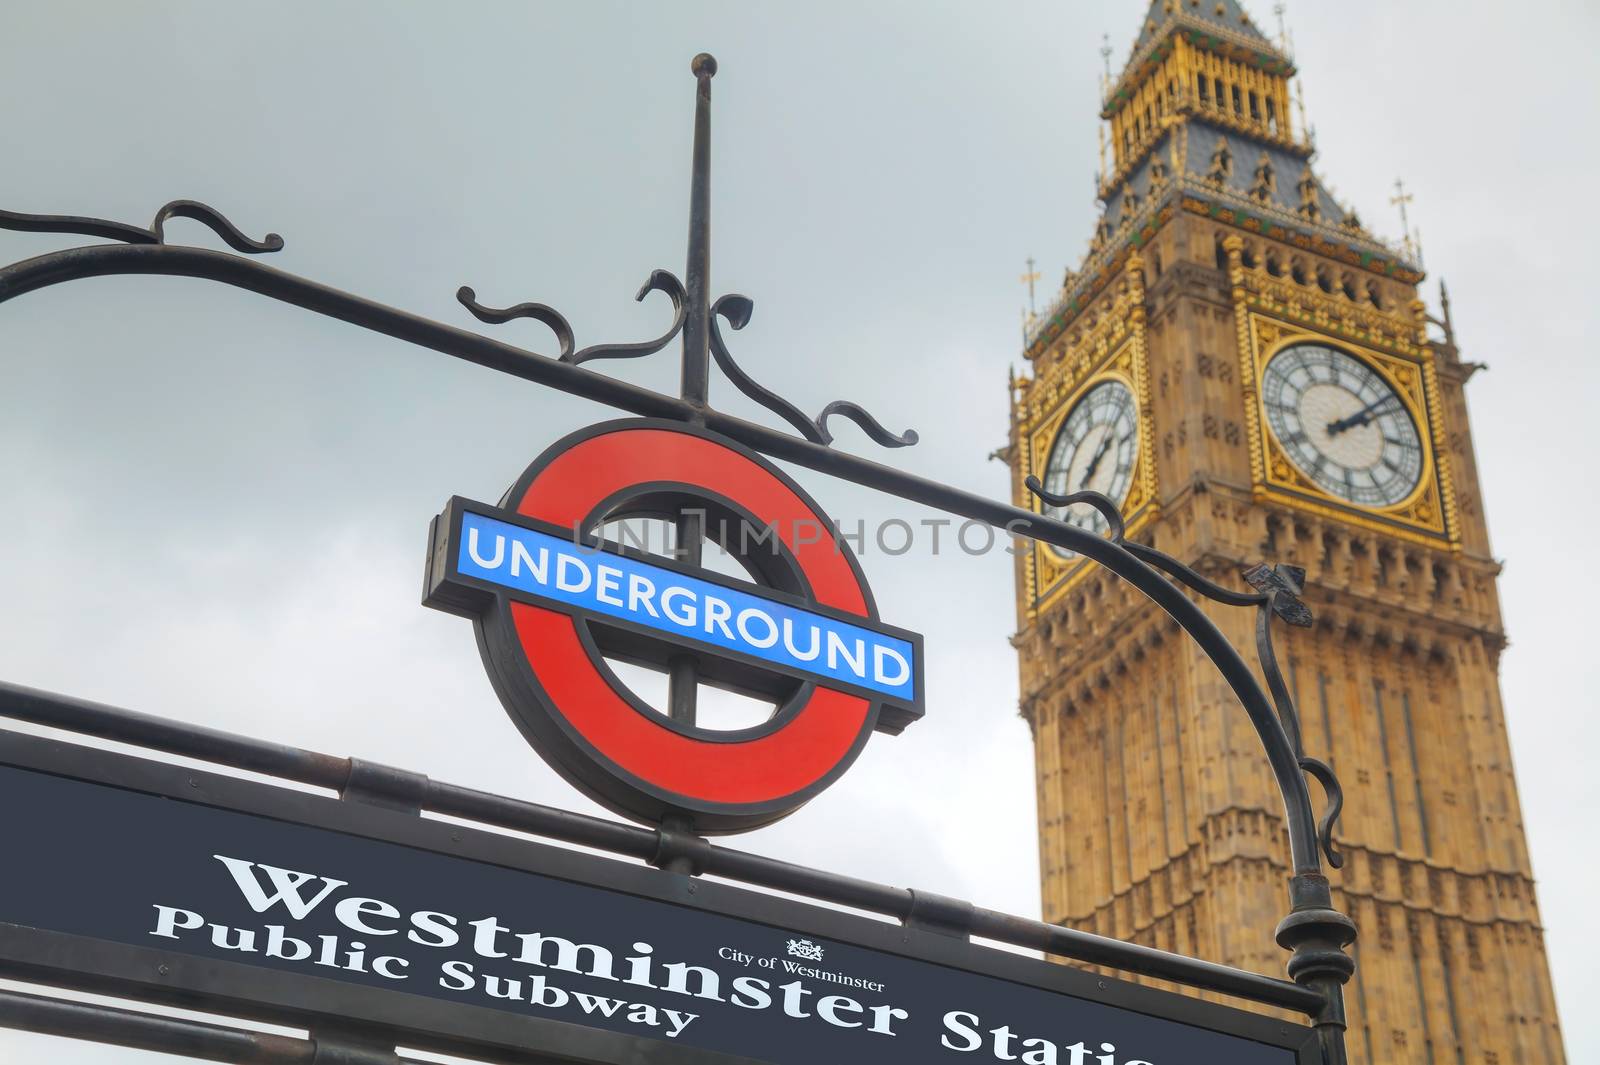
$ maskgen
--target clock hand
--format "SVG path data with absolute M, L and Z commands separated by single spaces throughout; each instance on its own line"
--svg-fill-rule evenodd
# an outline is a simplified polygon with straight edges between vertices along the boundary
M 1111 442 L 1112 434 L 1107 431 L 1086 469 L 1078 490 L 1083 491 L 1092 478 L 1100 462 L 1106 453 Z
M 1378 408 L 1397 399 L 1395 395 L 1391 394 L 1374 401 L 1352 415 L 1329 423 L 1326 428 L 1329 435 L 1333 437 L 1350 428 L 1368 424 Z

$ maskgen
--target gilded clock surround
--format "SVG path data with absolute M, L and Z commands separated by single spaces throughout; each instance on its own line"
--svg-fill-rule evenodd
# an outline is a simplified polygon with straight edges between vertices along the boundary
M 1251 413 L 1248 421 L 1255 497 L 1425 542 L 1460 544 L 1451 531 L 1455 522 L 1444 503 L 1442 466 L 1447 460 L 1439 454 L 1439 423 L 1436 400 L 1429 390 L 1429 357 L 1410 359 L 1368 348 L 1343 339 L 1333 341 L 1324 333 L 1312 333 L 1253 311 L 1246 313 L 1248 341 L 1240 350 L 1242 379 L 1252 383 L 1247 399 Z M 1396 392 L 1418 431 L 1423 446 L 1422 470 L 1417 484 L 1404 500 L 1387 507 L 1371 507 L 1355 504 L 1330 493 L 1302 473 L 1284 451 L 1268 425 L 1265 408 L 1260 398 L 1265 367 L 1276 354 L 1297 344 L 1310 342 L 1332 346 L 1351 353 L 1375 371 Z
M 1078 336 L 1027 390 L 1028 400 L 1017 407 L 1019 438 L 1024 442 L 1016 458 L 1020 477 L 1043 476 L 1058 430 L 1079 400 L 1098 383 L 1114 379 L 1128 388 L 1136 400 L 1136 453 L 1127 495 L 1120 503 L 1128 535 L 1133 536 L 1159 514 L 1151 421 L 1152 409 L 1142 310 L 1144 261 L 1136 252 L 1126 261 L 1122 289 L 1112 298 L 1109 312 Z M 1081 558 L 1065 558 L 1040 541 L 1029 541 L 1023 553 L 1024 582 L 1031 591 L 1030 613 L 1044 610 L 1057 601 L 1091 569 Z M 1037 512 L 1043 512 L 1044 504 L 1030 496 L 1026 505 Z

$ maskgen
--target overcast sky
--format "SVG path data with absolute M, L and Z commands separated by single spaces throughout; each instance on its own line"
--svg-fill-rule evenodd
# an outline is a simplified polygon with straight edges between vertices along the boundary
M 713 291 L 752 295 L 757 312 L 735 347 L 750 372 L 808 409 L 850 397 L 924 442 L 892 460 L 992 496 L 1004 496 L 1005 376 L 1018 357 L 1022 260 L 1035 255 L 1050 285 L 1082 256 L 1091 228 L 1100 34 L 1109 32 L 1120 64 L 1147 5 L 1141 0 L 1010 3 L 621 4 L 13 3 L 0 21 L 0 207 L 147 222 L 162 202 L 186 196 L 212 203 L 248 232 L 284 234 L 272 265 L 458 325 L 475 325 L 452 297 L 465 283 L 491 304 L 541 299 L 568 314 L 582 344 L 653 336 L 664 307 L 630 299 L 652 268 L 683 269 L 693 53 L 715 53 Z M 527 750 L 490 690 L 467 623 L 417 605 L 426 522 L 452 493 L 493 500 L 551 440 L 613 412 L 202 280 L 114 278 L 49 289 L 0 307 L 0 677 L 332 753 L 358 755 L 528 799 L 592 810 Z M 1585 204 L 1596 166 L 1592 4 L 1301 1 L 1289 11 L 1324 176 L 1373 229 L 1397 235 L 1389 184 L 1406 177 L 1432 277 L 1449 279 L 1464 357 L 1490 364 L 1468 387 L 1512 646 L 1502 662 L 1506 706 L 1571 1059 L 1600 1059 L 1600 1021 L 1580 1008 L 1586 940 L 1600 934 L 1589 853 L 1597 804 L 1591 537 L 1600 516 L 1585 470 L 1595 456 L 1595 214 Z M 790 820 L 740 843 L 757 851 L 1033 915 L 1038 907 L 1030 739 L 1017 713 L 1010 558 L 928 554 L 926 537 L 911 555 L 863 557 L 885 619 L 927 634 L 929 714 L 900 738 L 876 738 L 850 776 Z M 175 1060 L 0 1033 L 0 1060 L 89 1063 Z M 805 473 L 822 505 L 843 519 L 935 516 Z M 665 391 L 677 385 L 673 355 L 603 369 Z M 0 233 L 0 262 L 68 245 L 61 237 Z M 497 327 L 508 340 L 554 351 L 539 325 Z M 176 222 L 173 239 L 217 246 L 197 224 Z M 719 379 L 712 402 L 755 413 Z M 876 450 L 846 427 L 842 447 Z

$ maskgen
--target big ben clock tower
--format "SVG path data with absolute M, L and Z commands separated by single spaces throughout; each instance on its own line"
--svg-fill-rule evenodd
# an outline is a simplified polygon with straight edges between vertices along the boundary
M 1029 374 L 1014 384 L 1009 455 L 1016 501 L 1039 508 L 1022 484 L 1032 474 L 1057 494 L 1096 489 L 1120 504 L 1129 533 L 1236 587 L 1240 568 L 1264 560 L 1303 566 L 1315 628 L 1279 634 L 1308 752 L 1337 768 L 1348 798 L 1336 841 L 1347 861 L 1334 880 L 1337 906 L 1359 924 L 1358 973 L 1349 990 L 1351 1061 L 1433 1065 L 1562 1063 L 1564 1059 L 1497 680 L 1505 639 L 1463 391 L 1475 365 L 1460 358 L 1447 317 L 1435 323 L 1417 294 L 1423 275 L 1411 256 L 1379 242 L 1321 183 L 1308 139 L 1291 119 L 1292 59 L 1232 0 L 1155 0 L 1103 107 L 1114 150 L 1099 191 L 1104 207 L 1087 256 L 1028 335 Z M 1177 628 L 1106 571 L 1037 543 L 1017 565 L 1021 709 L 1035 736 L 1044 917 L 1051 921 L 1278 975 L 1286 958 L 1272 940 L 1287 872 L 1282 812 L 1255 738 L 1225 685 Z M 1216 610 L 1215 619 L 1242 649 L 1254 646 L 1247 612 Z M 1096 511 L 1072 508 L 1067 520 L 1103 529 Z

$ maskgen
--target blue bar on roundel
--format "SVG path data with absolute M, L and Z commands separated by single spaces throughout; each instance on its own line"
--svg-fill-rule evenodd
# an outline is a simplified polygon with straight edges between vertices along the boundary
M 907 704 L 915 699 L 915 649 L 908 640 L 798 606 L 682 573 L 637 558 L 574 544 L 572 540 L 468 511 L 463 514 L 456 566 L 459 573 L 544 602 L 623 621 L 673 639 L 737 653 L 806 674 L 825 686 L 830 679 Z

